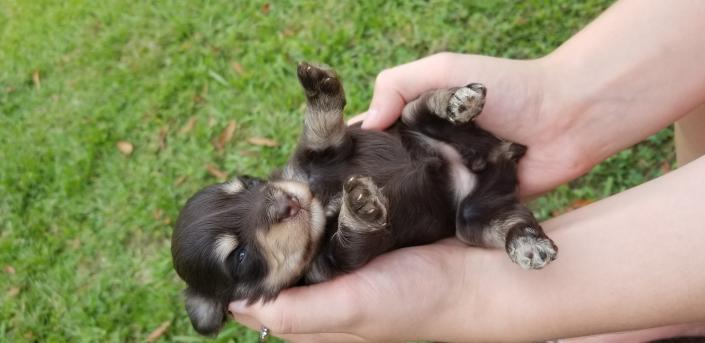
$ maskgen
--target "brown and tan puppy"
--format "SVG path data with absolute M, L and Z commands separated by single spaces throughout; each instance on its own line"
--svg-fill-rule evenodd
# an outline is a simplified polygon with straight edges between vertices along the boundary
M 505 248 L 512 261 L 527 269 L 540 269 L 556 257 L 557 249 L 528 209 L 519 202 L 517 195 L 517 163 L 526 151 L 526 147 L 500 139 L 474 125 L 472 121 L 483 109 L 486 90 L 480 83 L 428 92 L 405 106 L 400 121 L 384 132 L 364 131 L 357 126 L 347 127 L 342 119 L 345 100 L 342 84 L 334 73 L 302 62 L 297 70 L 307 101 L 303 132 L 294 155 L 283 169 L 267 180 L 245 177 L 206 187 L 191 198 L 182 210 L 172 238 L 172 254 L 176 271 L 187 284 L 186 307 L 194 327 L 201 334 L 215 334 L 226 319 L 227 303 L 244 298 L 251 301 L 274 299 L 282 289 L 297 284 L 320 282 L 362 266 L 372 258 L 392 249 L 430 243 L 453 235 L 469 245 Z

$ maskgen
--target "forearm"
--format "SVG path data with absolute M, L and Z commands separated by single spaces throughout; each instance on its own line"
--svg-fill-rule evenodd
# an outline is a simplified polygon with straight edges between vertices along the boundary
M 574 148 L 590 161 L 589 166 L 624 148 L 636 143 L 676 120 L 687 112 L 705 101 L 705 42 L 702 38 L 705 31 L 705 2 L 696 0 L 664 1 L 625 0 L 617 3 L 584 29 L 551 54 L 540 60 L 544 70 L 544 99 L 542 112 L 555 113 L 556 124 L 563 126 L 564 136 L 579 144 Z
M 702 246 L 705 241 L 705 203 L 698 200 L 705 192 L 705 158 L 700 158 L 681 169 L 631 190 L 546 222 L 545 226 L 560 248 L 559 257 L 550 267 L 537 272 L 528 272 L 517 269 L 498 252 L 488 268 L 500 286 L 485 293 L 484 297 L 493 299 L 488 307 L 488 317 L 499 323 L 494 337 L 510 341 L 523 340 L 535 340 L 618 331 L 705 320 L 705 250 Z

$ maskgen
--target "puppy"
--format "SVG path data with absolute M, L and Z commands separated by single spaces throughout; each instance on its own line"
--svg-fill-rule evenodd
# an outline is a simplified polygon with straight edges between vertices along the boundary
M 342 85 L 334 72 L 302 62 L 296 70 L 307 100 L 303 132 L 293 156 L 284 168 L 266 180 L 245 176 L 207 187 L 188 200 L 180 215 L 172 237 L 172 252 L 175 269 L 188 286 L 185 293 L 187 311 L 195 329 L 202 334 L 216 334 L 226 319 L 228 302 L 244 298 L 250 302 L 272 300 L 283 289 L 294 285 L 321 282 L 361 266 L 376 256 L 393 249 L 430 243 L 452 235 L 472 246 L 504 248 L 512 261 L 527 269 L 540 269 L 556 257 L 557 247 L 546 235 L 530 211 L 517 198 L 517 163 L 527 150 L 525 146 L 502 140 L 474 125 L 472 120 L 483 110 L 486 88 L 476 82 L 466 86 L 427 92 L 404 107 L 400 121 L 384 132 L 360 130 L 359 125 L 347 127 L 343 120 L 345 97 Z

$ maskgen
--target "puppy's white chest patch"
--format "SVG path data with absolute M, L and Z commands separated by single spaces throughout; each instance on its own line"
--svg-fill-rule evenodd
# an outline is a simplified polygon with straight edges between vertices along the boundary
M 450 145 L 427 136 L 417 133 L 417 137 L 428 147 L 440 153 L 448 164 L 449 170 L 449 177 L 451 181 L 451 185 L 455 194 L 455 202 L 458 203 L 474 191 L 477 184 L 477 175 L 469 170 L 465 165 L 462 157 L 458 151 Z
M 456 204 L 461 201 L 475 189 L 477 182 L 477 176 L 473 173 L 464 165 L 462 157 L 455 148 L 445 143 L 430 139 L 431 143 L 441 154 L 446 160 L 449 163 L 450 177 L 456 198 Z

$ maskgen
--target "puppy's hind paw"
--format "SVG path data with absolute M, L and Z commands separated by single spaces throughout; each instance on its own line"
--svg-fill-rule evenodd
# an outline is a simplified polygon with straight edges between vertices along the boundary
M 484 107 L 486 94 L 486 89 L 482 84 L 476 83 L 471 83 L 454 91 L 449 100 L 448 99 L 447 114 L 448 120 L 456 124 L 463 124 L 472 121 L 476 116 L 480 114 Z
M 547 237 L 542 237 L 531 234 L 523 234 L 519 235 L 515 235 L 507 244 L 506 250 L 510 258 L 524 269 L 541 269 L 547 265 L 556 258 L 558 249 L 554 243 Z M 523 232 L 533 232 L 532 228 L 526 228 Z
M 387 214 L 386 199 L 378 188 L 369 177 L 352 176 L 344 183 L 344 204 L 353 216 L 364 223 L 371 224 L 376 227 L 386 226 Z
M 306 62 L 300 62 L 297 68 L 297 76 L 308 97 L 314 97 L 320 94 L 335 96 L 342 95 L 343 92 L 342 85 L 335 72 L 319 67 L 313 65 Z

